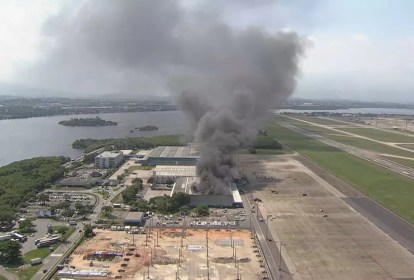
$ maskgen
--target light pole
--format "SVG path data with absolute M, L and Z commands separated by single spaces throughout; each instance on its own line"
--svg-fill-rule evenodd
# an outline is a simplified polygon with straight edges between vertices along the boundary
M 266 238 L 268 241 L 269 237 L 269 218 L 273 216 L 270 214 L 268 214 L 267 217 L 266 222 L 267 226 L 266 233 Z
M 285 245 L 281 242 L 283 241 L 280 241 L 279 254 L 279 266 L 278 270 L 281 271 L 282 269 L 281 264 L 282 266 L 282 246 Z

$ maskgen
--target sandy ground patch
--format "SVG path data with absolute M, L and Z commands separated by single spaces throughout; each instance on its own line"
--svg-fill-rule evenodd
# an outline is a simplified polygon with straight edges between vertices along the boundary
M 105 269 L 110 271 L 110 277 L 113 278 L 117 275 L 121 275 L 123 279 L 142 279 L 148 275 L 148 266 L 151 279 L 176 279 L 177 273 L 181 279 L 205 279 L 207 275 L 207 238 L 208 236 L 209 270 L 210 279 L 236 279 L 238 273 L 244 279 L 261 279 L 262 271 L 260 256 L 256 254 L 250 231 L 246 230 L 215 230 L 193 229 L 189 230 L 175 229 L 151 229 L 147 239 L 147 234 L 134 235 L 123 232 L 97 229 L 95 237 L 81 244 L 70 257 L 69 265 L 79 269 Z M 123 254 L 114 258 L 100 259 L 92 255 L 97 251 L 113 251 Z M 231 245 L 233 239 L 234 249 Z M 238 260 L 235 262 L 234 254 Z

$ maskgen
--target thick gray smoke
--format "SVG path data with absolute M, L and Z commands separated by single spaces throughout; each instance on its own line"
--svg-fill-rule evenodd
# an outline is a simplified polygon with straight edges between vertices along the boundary
M 173 0 L 97 0 L 84 2 L 76 12 L 63 13 L 49 20 L 43 29 L 48 38 L 44 48 L 47 52 L 44 58 L 25 74 L 27 79 L 41 85 L 80 92 L 134 92 L 145 94 L 152 92 L 169 92 L 177 95 L 180 108 L 192 119 L 195 130 L 195 140 L 202 143 L 201 156 L 199 167 L 204 193 L 220 193 L 233 179 L 236 152 L 242 147 L 251 144 L 262 121 L 269 109 L 277 106 L 294 91 L 298 69 L 298 61 L 302 51 L 302 39 L 292 32 L 267 32 L 259 28 L 238 29 L 226 23 L 220 16 L 218 4 L 211 13 L 205 10 L 210 5 L 200 5 L 200 9 L 194 3 L 206 4 L 210 0 L 181 3 Z
M 195 124 L 195 140 L 201 144 L 201 157 L 198 168 L 201 178 L 201 192 L 208 193 L 223 193 L 232 182 L 236 173 L 235 166 L 235 157 L 238 150 L 252 144 L 263 120 L 271 108 L 275 108 L 290 95 L 292 94 L 295 87 L 298 68 L 298 60 L 302 52 L 302 46 L 300 38 L 292 33 L 282 33 L 270 34 L 255 29 L 244 31 L 234 31 L 227 33 L 221 42 L 226 42 L 226 45 L 221 47 L 219 55 L 220 59 L 214 62 L 214 56 L 208 63 L 217 65 L 209 65 L 212 72 L 204 74 L 213 85 L 207 87 L 207 91 L 201 90 L 182 93 L 179 99 L 179 103 L 183 111 L 187 113 Z M 217 55 L 212 51 L 210 54 Z

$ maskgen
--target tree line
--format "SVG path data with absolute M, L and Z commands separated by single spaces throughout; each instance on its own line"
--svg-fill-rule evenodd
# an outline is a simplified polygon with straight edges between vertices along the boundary
M 154 148 L 158 146 L 178 146 L 183 144 L 180 135 L 162 135 L 164 136 L 144 137 L 133 137 L 114 139 L 115 138 L 105 139 L 91 139 L 91 138 L 75 140 L 72 144 L 73 148 L 82 150 L 87 153 L 103 147 L 104 147 L 108 150 L 113 149 L 119 150 L 126 149 L 149 149 Z
M 62 177 L 65 169 L 61 165 L 70 159 L 63 157 L 39 157 L 15 162 L 6 166 L 0 167 L 0 224 L 9 223 L 14 219 L 19 207 L 25 206 L 26 202 L 35 196 L 41 191 L 52 186 L 51 184 Z
M 105 120 L 97 116 L 94 118 L 72 118 L 68 120 L 64 120 L 59 122 L 59 124 L 66 126 L 116 126 L 118 122 L 108 121 L 110 120 Z

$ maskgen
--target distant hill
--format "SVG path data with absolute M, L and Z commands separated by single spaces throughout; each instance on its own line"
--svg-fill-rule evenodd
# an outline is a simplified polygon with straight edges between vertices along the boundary
M 42 98 L 51 97 L 80 99 L 93 99 L 110 100 L 114 100 L 151 101 L 168 101 L 171 97 L 164 96 L 160 96 L 148 93 L 149 94 L 131 93 L 110 93 L 104 94 L 76 93 L 72 93 L 54 89 L 33 87 L 16 84 L 0 82 L 0 100 L 11 99 L 18 97 L 19 98 Z
M 21 85 L 9 83 L 0 83 L 0 99 L 9 99 L 17 97 L 29 98 L 40 97 L 71 97 L 72 94 L 65 92 L 53 89 L 39 88 Z

